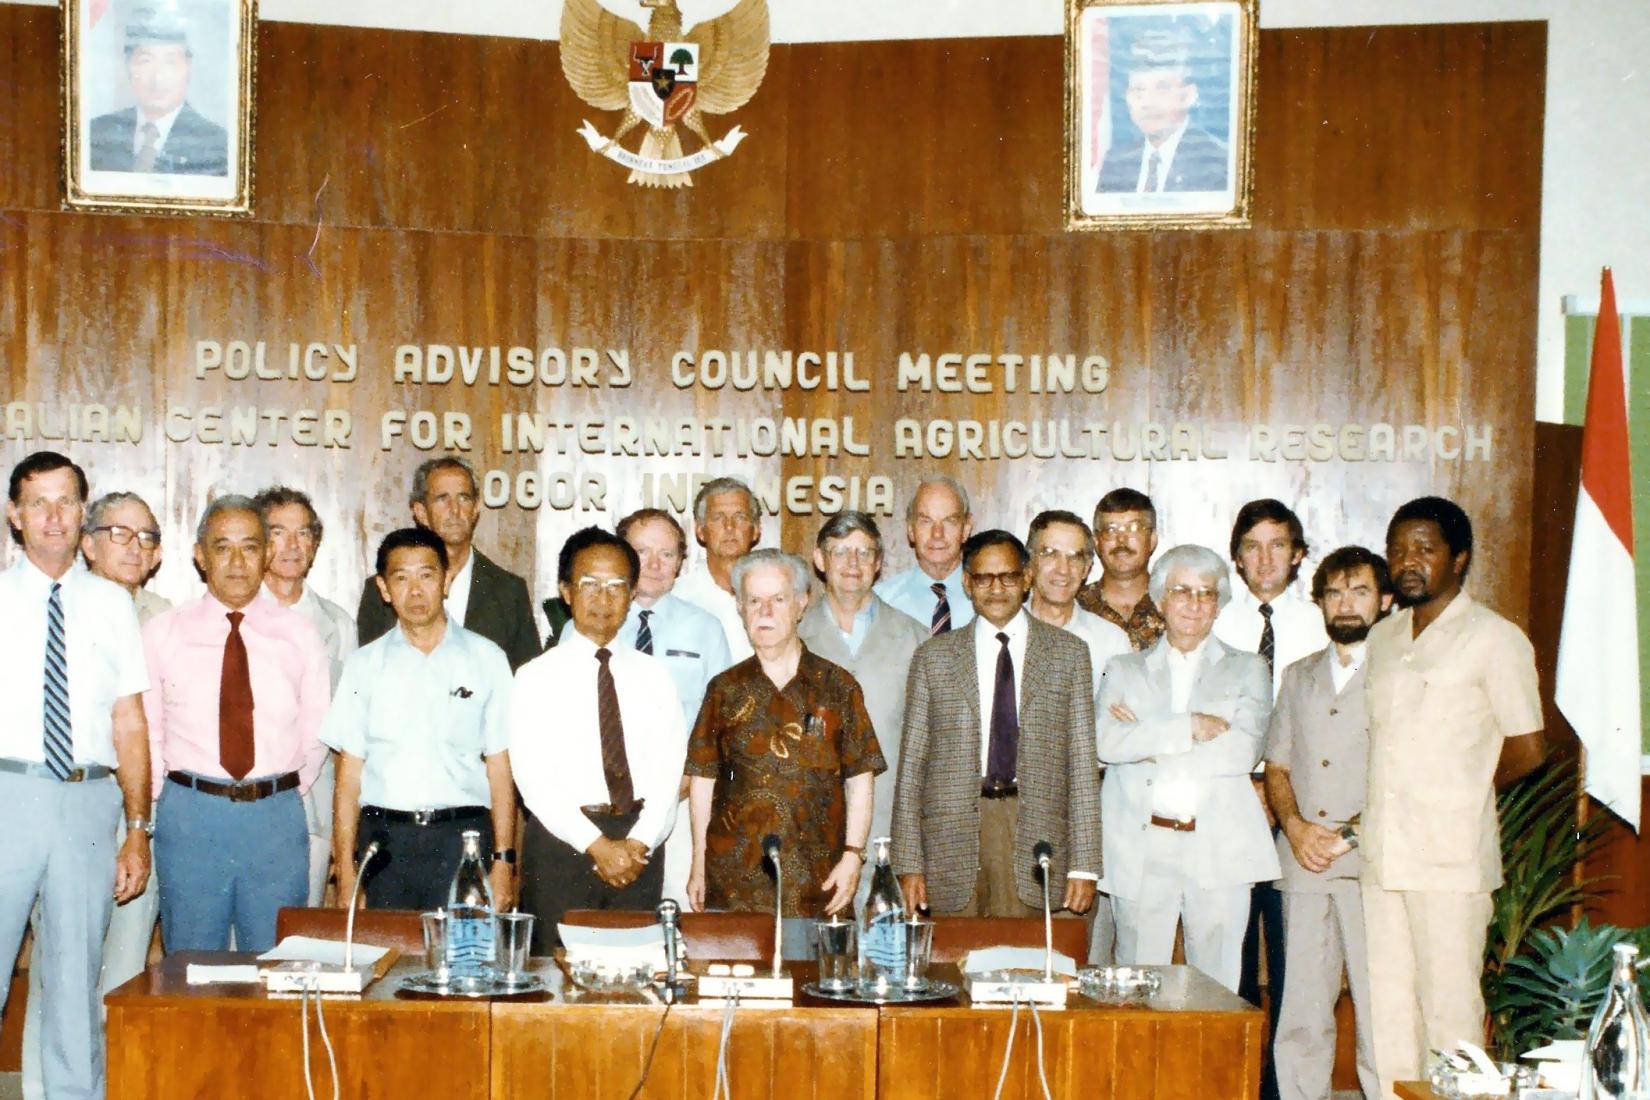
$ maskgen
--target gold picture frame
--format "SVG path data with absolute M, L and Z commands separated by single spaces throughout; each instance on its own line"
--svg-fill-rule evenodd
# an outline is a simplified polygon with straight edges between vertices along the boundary
M 257 0 L 62 0 L 63 152 L 66 207 L 106 212 L 247 216 L 252 212 Z
M 1065 114 L 1065 195 L 1067 228 L 1075 230 L 1241 228 L 1250 225 L 1258 0 L 1067 0 Z

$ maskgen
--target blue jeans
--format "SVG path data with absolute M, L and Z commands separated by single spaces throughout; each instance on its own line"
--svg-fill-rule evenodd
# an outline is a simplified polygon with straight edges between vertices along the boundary
M 228 950 L 231 927 L 239 951 L 264 952 L 274 945 L 277 912 L 280 908 L 307 904 L 309 845 L 306 817 L 298 791 L 289 790 L 255 802 L 236 802 L 224 797 L 207 794 L 167 780 L 156 810 L 155 859 L 160 882 L 160 917 L 165 950 Z

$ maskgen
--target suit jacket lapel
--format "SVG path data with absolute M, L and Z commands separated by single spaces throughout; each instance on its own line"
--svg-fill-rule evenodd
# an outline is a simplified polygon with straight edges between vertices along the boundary
M 1145 661 L 1150 697 L 1166 699 L 1171 695 L 1171 680 L 1168 667 L 1167 640 L 1164 636 L 1158 640 L 1147 654 Z
M 1024 666 L 1021 672 L 1018 711 L 1020 728 L 1023 736 L 1026 725 L 1026 714 L 1034 700 L 1041 698 L 1046 693 L 1049 667 L 1046 649 L 1037 636 L 1045 624 L 1031 617 L 1028 611 L 1027 635 Z
M 962 694 L 968 706 L 975 725 L 979 725 L 981 713 L 981 703 L 979 693 L 974 624 L 971 622 L 958 630 L 964 635 L 954 654 L 953 674 L 962 687 Z
M 492 563 L 472 545 L 471 552 L 474 560 L 471 572 L 469 600 L 466 606 L 466 616 L 465 629 L 491 637 L 489 621 L 493 609 L 489 591 L 490 587 Z

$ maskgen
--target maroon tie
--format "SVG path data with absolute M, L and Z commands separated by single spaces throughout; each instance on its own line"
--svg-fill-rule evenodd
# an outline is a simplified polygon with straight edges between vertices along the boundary
M 248 655 L 240 627 L 244 614 L 238 610 L 227 613 L 230 629 L 225 644 L 220 683 L 219 718 L 220 762 L 228 774 L 239 781 L 252 771 L 254 760 L 253 712 L 254 702 L 250 681 Z
M 598 661 L 597 684 L 598 716 L 604 774 L 609 794 L 610 805 L 615 813 L 624 814 L 630 811 L 634 802 L 634 790 L 625 748 L 621 713 L 614 679 L 610 666 L 611 651 L 603 646 L 596 651 Z

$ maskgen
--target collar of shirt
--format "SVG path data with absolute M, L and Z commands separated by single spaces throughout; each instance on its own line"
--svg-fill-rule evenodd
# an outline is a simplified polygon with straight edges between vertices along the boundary
M 1171 709 L 1177 713 L 1188 711 L 1192 687 L 1209 645 L 1209 638 L 1205 637 L 1191 652 L 1183 652 L 1171 645 L 1166 638 L 1160 643 L 1164 647 L 1171 688 Z
M 450 621 L 463 625 L 466 619 L 476 555 L 473 545 L 463 566 L 453 577 L 443 604 Z
M 69 568 L 61 577 L 54 579 L 46 575 L 26 554 L 21 554 L 13 568 L 29 595 L 37 595 L 43 601 L 49 598 L 50 588 L 55 582 L 65 589 L 73 587 L 78 581 L 91 574 L 82 560 L 77 556 Z
M 850 653 L 856 656 L 864 643 L 876 614 L 876 599 L 873 595 L 860 610 L 855 614 L 851 629 L 847 631 L 843 631 L 834 610 L 827 604 L 825 608 L 827 619 L 842 637 Z M 825 601 L 829 599 L 822 594 L 820 598 Z
M 1332 683 L 1336 693 L 1341 692 L 1363 667 L 1367 652 L 1367 642 L 1348 647 L 1350 661 L 1343 664 L 1339 650 L 1332 647 L 1330 651 L 1330 667 Z
M 157 119 L 149 119 L 139 110 L 136 115 L 133 150 L 134 154 L 140 152 L 144 144 L 143 131 L 145 125 L 151 123 L 156 127 L 158 134 L 156 141 L 157 152 L 164 149 L 172 129 L 184 105 L 181 104 L 167 114 Z
M 1158 158 L 1158 168 L 1156 192 L 1160 193 L 1164 190 L 1169 172 L 1180 141 L 1188 128 L 1190 120 L 1188 116 L 1168 139 L 1160 145 L 1155 146 L 1148 140 L 1143 142 L 1140 170 L 1137 180 L 1137 189 L 1143 189 L 1147 178 L 1150 163 L 1154 150 Z
M 402 624 L 398 621 L 393 629 L 386 633 L 390 639 L 387 645 L 417 652 L 425 656 L 432 656 L 436 653 L 463 644 L 454 636 L 463 629 L 449 619 L 445 621 L 442 635 L 436 645 L 426 654 L 419 650 L 406 635 Z

